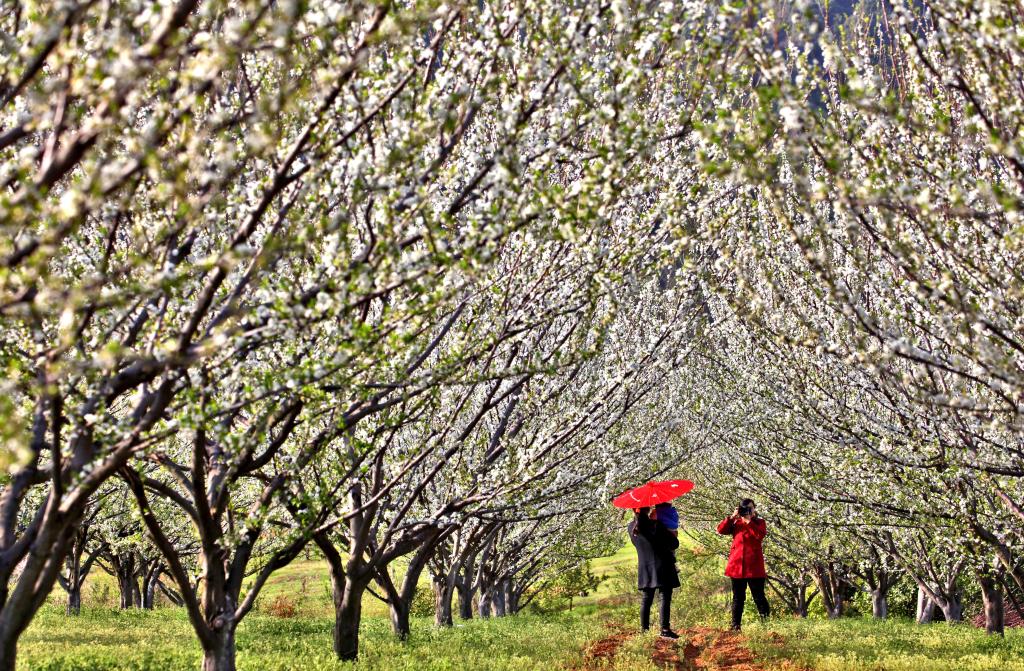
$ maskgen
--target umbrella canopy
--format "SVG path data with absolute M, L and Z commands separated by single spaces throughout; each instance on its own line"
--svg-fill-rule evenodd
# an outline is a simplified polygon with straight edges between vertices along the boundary
M 612 502 L 614 506 L 629 509 L 654 506 L 658 503 L 669 501 L 685 494 L 693 489 L 694 483 L 687 480 L 670 480 L 666 481 L 654 481 L 627 491 L 615 498 Z

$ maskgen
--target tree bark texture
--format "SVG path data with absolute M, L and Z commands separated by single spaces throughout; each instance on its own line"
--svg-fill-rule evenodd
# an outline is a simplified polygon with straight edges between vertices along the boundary
M 991 635 L 997 634 L 1000 636 L 1004 636 L 1004 603 L 1002 591 L 996 579 L 989 574 L 982 574 L 977 578 L 981 588 L 987 633 Z
M 473 619 L 473 588 L 464 581 L 460 581 L 456 583 L 456 588 L 458 596 L 459 606 L 459 615 L 460 619 L 465 620 Z
M 920 624 L 926 624 L 933 621 L 935 604 L 920 586 L 918 589 L 916 613 L 916 621 Z
M 235 671 L 236 666 L 235 629 L 234 623 L 229 623 L 215 632 L 209 647 L 205 649 L 202 665 L 202 671 Z
M 454 581 L 446 579 L 443 577 L 435 577 L 432 581 L 435 599 L 435 626 L 440 627 L 449 627 L 454 626 L 452 604 L 455 588 Z
M 888 614 L 887 595 L 887 591 L 880 588 L 876 588 L 871 591 L 872 609 L 872 614 L 875 619 L 886 619 Z

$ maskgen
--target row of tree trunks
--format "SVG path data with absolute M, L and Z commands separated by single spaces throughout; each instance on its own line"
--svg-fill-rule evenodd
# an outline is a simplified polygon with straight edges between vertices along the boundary
M 97 557 L 97 552 L 90 553 L 83 563 L 88 531 L 81 528 L 73 538 L 71 548 L 65 561 L 65 571 L 57 577 L 58 582 L 67 594 L 66 615 L 73 616 L 80 614 L 82 600 L 82 587 Z
M 127 553 L 126 555 L 116 556 L 112 561 L 115 571 L 115 576 L 119 587 L 120 599 L 119 607 L 123 610 L 142 607 L 142 592 L 139 587 L 138 577 L 136 573 L 135 557 L 133 553 Z
M 818 593 L 817 589 L 812 590 L 814 583 L 807 571 L 800 571 L 794 579 L 783 576 L 770 576 L 767 583 L 777 597 L 784 602 L 792 614 L 801 618 L 808 617 L 810 603 Z
M 457 598 L 458 606 L 458 615 L 461 620 L 468 620 L 473 618 L 473 591 L 461 581 L 451 580 L 440 580 L 434 579 L 433 584 L 435 592 L 435 624 L 440 627 L 449 627 L 454 624 L 453 611 L 453 603 Z
M 832 562 L 827 561 L 814 563 L 812 576 L 822 598 L 828 618 L 835 619 L 843 615 L 847 598 L 847 584 L 843 577 L 846 573 L 843 569 Z
M 116 579 L 119 591 L 119 606 L 121 610 L 134 609 L 143 609 L 150 610 L 154 608 L 158 585 L 164 569 L 163 565 L 158 558 L 145 558 L 134 552 L 117 554 L 109 553 L 104 556 L 108 565 L 103 568 Z M 172 603 L 181 604 L 180 596 L 177 600 L 171 599 Z

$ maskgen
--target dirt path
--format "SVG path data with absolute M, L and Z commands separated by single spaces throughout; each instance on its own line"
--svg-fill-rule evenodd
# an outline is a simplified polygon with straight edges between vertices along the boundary
M 747 645 L 746 638 L 739 632 L 702 627 L 696 627 L 680 632 L 681 636 L 678 642 L 660 638 L 656 640 L 651 659 L 662 668 L 677 671 L 769 671 L 757 662 Z M 780 669 L 789 669 L 797 671 L 796 667 L 786 664 Z M 779 635 L 773 634 L 773 639 Z M 781 636 L 778 641 L 781 645 Z
M 599 669 L 610 669 L 614 659 L 622 645 L 638 633 L 635 629 L 618 622 L 609 622 L 605 624 L 608 629 L 608 635 L 588 645 L 584 652 L 582 663 L 569 667 L 573 671 L 591 671 Z
M 671 671 L 801 671 L 786 661 L 780 666 L 766 667 L 757 662 L 752 654 L 742 633 L 705 627 L 694 627 L 681 632 L 679 641 L 659 637 L 654 640 L 651 659 L 658 667 Z M 590 671 L 614 669 L 614 660 L 623 644 L 638 634 L 635 628 L 616 622 L 607 622 L 608 635 L 588 645 L 581 663 L 570 667 L 571 671 Z M 771 634 L 772 642 L 782 645 L 782 638 L 776 634 Z

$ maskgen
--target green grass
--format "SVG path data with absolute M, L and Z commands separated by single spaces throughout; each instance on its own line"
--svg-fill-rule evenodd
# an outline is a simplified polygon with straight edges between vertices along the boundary
M 919 625 L 911 621 L 898 619 L 881 621 L 857 617 L 831 621 L 823 619 L 783 619 L 772 621 L 765 626 L 755 625 L 746 628 L 754 654 L 773 664 L 788 658 L 799 667 L 822 671 L 862 671 L 866 670 L 909 671 L 1024 671 L 1024 632 L 1017 630 L 1008 631 L 1005 639 L 987 636 L 984 631 L 965 624 L 950 626 L 943 623 Z
M 605 578 L 594 591 L 584 597 L 577 597 L 574 601 L 574 605 L 585 606 L 594 606 L 610 598 L 621 594 L 621 576 L 625 578 L 624 573 L 635 572 L 636 566 L 636 554 L 632 545 L 627 545 L 612 555 L 593 560 L 591 567 L 593 574 Z
M 435 629 L 430 618 L 413 618 L 413 638 L 403 645 L 391 635 L 385 606 L 369 594 L 365 599 L 360 661 L 352 665 L 336 662 L 331 647 L 332 610 L 326 564 L 315 557 L 298 561 L 276 574 L 266 586 L 261 604 L 283 595 L 297 606 L 298 618 L 277 619 L 258 609 L 244 620 L 237 634 L 239 669 L 264 671 L 346 669 L 438 671 L 450 669 L 513 670 L 571 668 L 580 662 L 589 643 L 607 636 L 606 622 L 619 621 L 631 626 L 639 620 L 635 586 L 635 551 L 628 544 L 612 555 L 592 562 L 593 573 L 609 577 L 590 596 L 576 599 L 574 611 L 469 621 L 444 630 Z M 869 618 L 845 618 L 837 621 L 780 617 L 759 625 L 752 611 L 747 613 L 745 630 L 752 650 L 768 671 L 1024 671 L 1024 631 L 1008 631 L 1004 640 L 967 625 L 919 625 L 906 620 L 875 621 Z M 32 622 L 19 647 L 19 668 L 46 671 L 172 671 L 197 668 L 201 654 L 183 610 L 171 607 L 145 612 L 89 607 L 106 592 L 118 596 L 110 578 L 97 574 L 84 594 L 86 608 L 78 619 L 64 617 L 59 592 Z M 693 626 L 727 627 L 728 588 L 719 557 L 695 552 L 692 544 L 684 540 L 677 554 L 683 587 L 674 594 L 673 622 L 678 630 Z M 627 639 L 608 668 L 620 671 L 654 671 L 650 657 L 654 639 L 647 634 Z
M 386 618 L 367 618 L 361 633 L 361 654 L 359 662 L 343 664 L 335 660 L 331 646 L 331 619 L 321 618 L 280 619 L 252 614 L 240 625 L 237 641 L 239 670 L 266 671 L 346 669 L 371 669 L 385 671 L 445 671 L 459 669 L 527 670 L 572 663 L 580 659 L 587 642 L 601 637 L 606 628 L 591 608 L 550 616 L 523 615 L 512 618 L 466 622 L 449 629 L 434 629 L 428 619 L 414 620 L 412 640 L 403 644 L 392 637 Z M 160 671 L 195 670 L 201 656 L 185 614 L 179 609 L 160 609 L 150 612 L 123 612 L 107 609 L 87 609 L 72 622 L 54 607 L 45 607 L 23 637 L 19 650 L 19 667 L 36 671 Z

